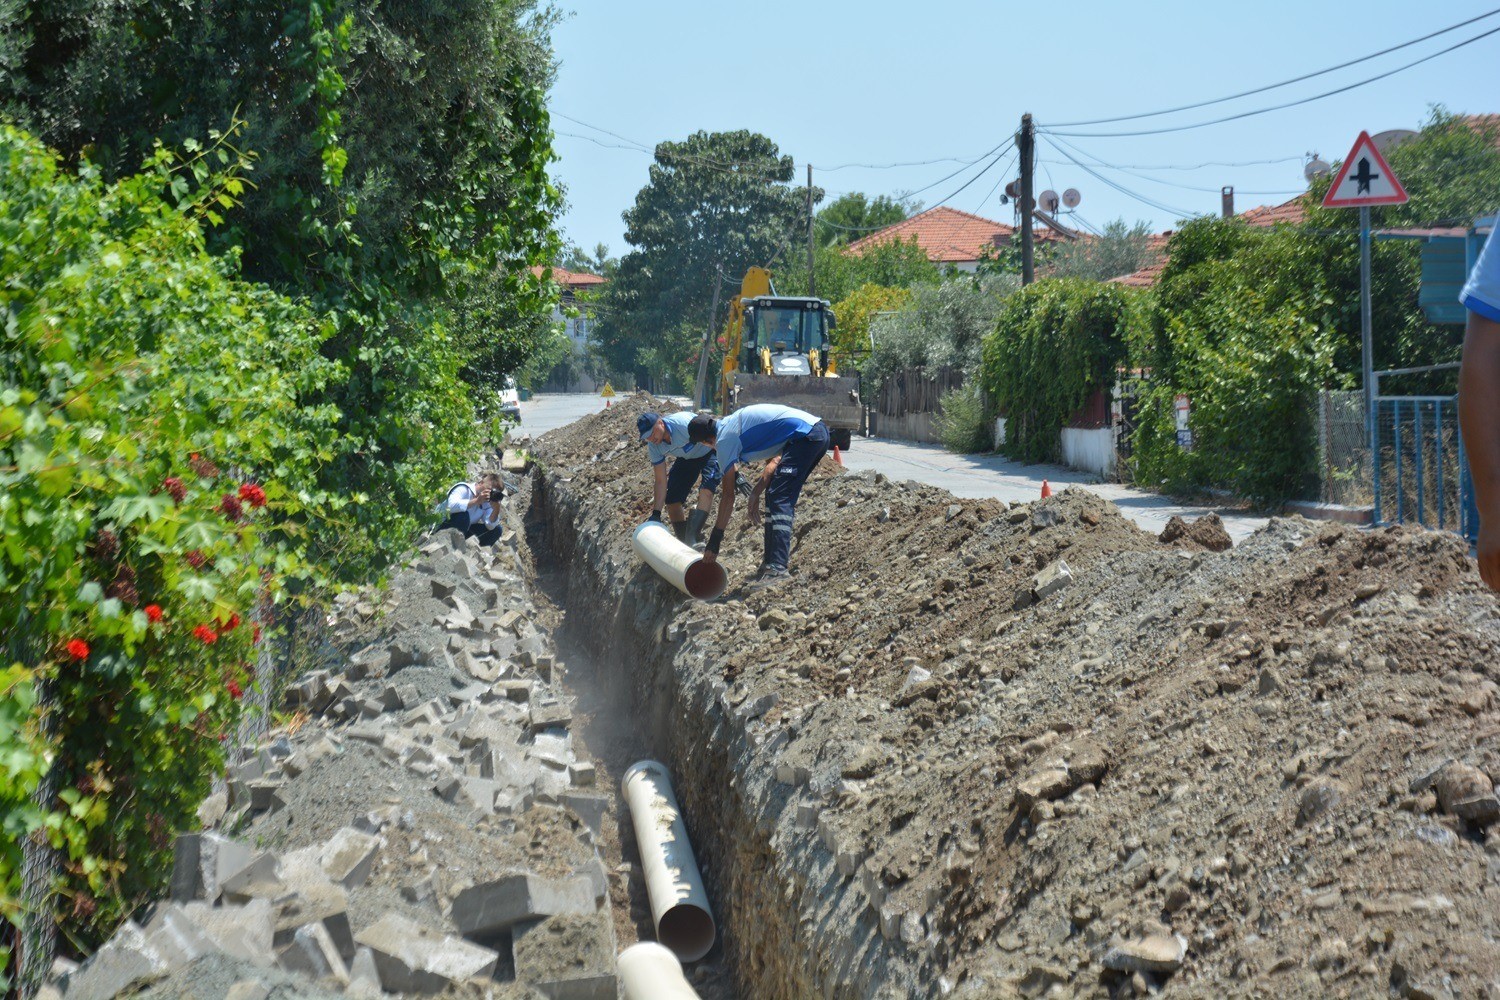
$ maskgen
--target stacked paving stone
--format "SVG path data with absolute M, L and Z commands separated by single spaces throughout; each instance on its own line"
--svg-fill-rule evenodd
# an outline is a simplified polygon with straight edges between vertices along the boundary
M 248 1000 L 269 996 L 493 995 L 500 981 L 514 980 L 512 997 L 538 994 L 557 1000 L 615 998 L 615 942 L 605 870 L 594 844 L 614 799 L 595 787 L 593 763 L 575 758 L 570 708 L 549 638 L 533 625 L 512 536 L 489 550 L 453 531 L 442 531 L 429 538 L 412 564 L 393 581 L 381 610 L 353 595 L 341 596 L 329 621 L 334 637 L 348 642 L 380 618 L 382 640 L 354 646 L 341 670 L 312 670 L 285 689 L 285 706 L 300 724 L 273 731 L 265 744 L 243 749 L 220 787 L 199 809 L 204 829 L 178 837 L 170 896 L 124 927 L 79 969 L 60 961 L 45 996 L 98 1000 L 135 988 L 150 995 L 223 995 Z M 442 866 L 426 862 L 426 849 L 443 841 L 416 813 L 432 818 L 433 810 L 474 836 L 477 847 L 533 829 L 564 830 L 564 855 L 498 870 L 482 848 Z M 321 842 L 277 851 L 259 847 L 277 832 L 307 827 L 296 811 L 323 807 L 323 786 L 348 798 L 347 755 L 374 756 L 393 780 L 369 784 L 367 801 Z M 403 906 L 384 909 L 381 901 L 396 883 Z M 386 792 L 407 788 L 413 800 Z

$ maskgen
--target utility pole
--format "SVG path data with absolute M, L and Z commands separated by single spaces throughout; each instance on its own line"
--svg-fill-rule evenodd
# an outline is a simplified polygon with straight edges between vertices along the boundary
M 809 162 L 807 166 L 807 194 L 806 198 L 807 216 L 807 253 L 809 276 L 809 296 L 816 297 L 814 266 L 814 228 L 813 205 L 812 166 Z
M 720 296 L 721 284 L 723 274 L 721 266 L 716 266 L 715 280 L 711 310 L 701 348 L 695 388 L 700 410 L 710 408 L 710 392 L 708 384 L 708 368 Z
M 1033 283 L 1034 278 L 1034 242 L 1032 218 L 1034 178 L 1034 126 L 1031 114 L 1026 112 L 1022 117 L 1018 143 L 1021 175 L 1020 200 L 1022 258 L 1022 285 Z

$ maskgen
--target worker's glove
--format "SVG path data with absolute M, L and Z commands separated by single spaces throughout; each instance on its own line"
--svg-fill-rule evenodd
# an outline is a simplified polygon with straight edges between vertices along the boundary
M 705 552 L 714 554 L 715 556 L 719 553 L 725 530 L 715 527 L 710 533 L 708 540 L 705 547 Z
M 735 489 L 737 494 L 742 497 L 748 497 L 752 492 L 753 488 L 748 478 L 742 476 L 736 478 Z
M 648 519 L 651 522 L 663 523 L 662 510 L 660 509 L 653 509 Z

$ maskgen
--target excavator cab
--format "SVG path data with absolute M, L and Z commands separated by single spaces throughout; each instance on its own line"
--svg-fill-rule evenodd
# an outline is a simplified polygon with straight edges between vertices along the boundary
M 811 299 L 762 298 L 749 300 L 745 305 L 746 328 L 740 370 L 778 376 L 823 374 L 820 369 L 826 366 L 829 354 L 832 314 L 823 300 Z

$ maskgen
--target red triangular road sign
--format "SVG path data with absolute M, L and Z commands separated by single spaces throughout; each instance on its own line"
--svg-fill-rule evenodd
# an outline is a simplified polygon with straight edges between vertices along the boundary
M 1407 192 L 1376 147 L 1367 131 L 1362 131 L 1347 156 L 1322 202 L 1324 207 L 1354 207 L 1401 204 L 1408 200 Z

